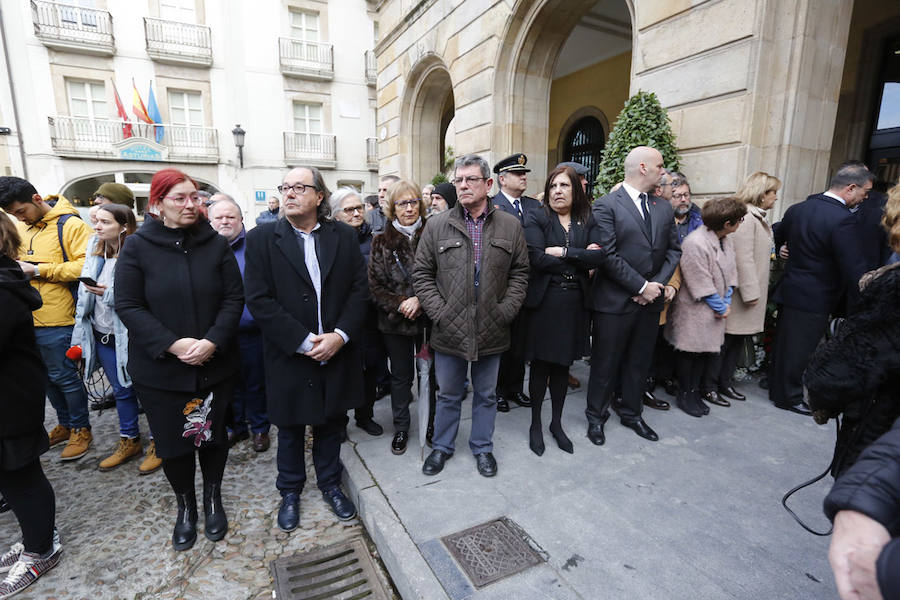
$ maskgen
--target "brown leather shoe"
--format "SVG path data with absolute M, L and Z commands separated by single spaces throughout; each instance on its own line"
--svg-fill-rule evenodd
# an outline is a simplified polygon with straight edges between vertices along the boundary
M 270 447 L 270 438 L 268 432 L 263 432 L 259 433 L 254 433 L 252 439 L 252 445 L 255 452 L 263 452 L 267 451 Z
M 61 443 L 69 440 L 71 433 L 70 429 L 61 425 L 56 425 L 48 435 L 50 448 Z
M 580 388 L 581 385 L 579 380 L 570 374 L 568 376 L 568 387 L 571 389 L 576 389 Z

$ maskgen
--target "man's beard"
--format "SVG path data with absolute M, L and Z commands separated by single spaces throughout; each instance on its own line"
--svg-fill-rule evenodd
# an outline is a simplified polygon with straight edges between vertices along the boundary
M 690 211 L 691 205 L 689 204 L 685 206 L 681 206 L 677 207 L 674 211 L 675 216 L 680 218 L 686 216 Z

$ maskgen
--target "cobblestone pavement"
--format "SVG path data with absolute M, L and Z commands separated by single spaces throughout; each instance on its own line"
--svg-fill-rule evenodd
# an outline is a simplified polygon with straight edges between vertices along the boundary
M 272 582 L 268 565 L 274 559 L 367 534 L 356 519 L 343 524 L 334 517 L 316 489 L 311 457 L 307 456 L 308 482 L 301 498 L 301 526 L 289 534 L 278 529 L 275 518 L 280 499 L 274 486 L 276 437 L 272 431 L 273 448 L 257 455 L 246 440 L 230 451 L 223 484 L 223 501 L 229 521 L 229 533 L 218 543 L 209 542 L 202 534 L 202 505 L 198 540 L 191 550 L 176 553 L 171 546 L 171 534 L 176 512 L 175 498 L 161 470 L 147 476 L 138 476 L 138 458 L 108 473 L 98 471 L 98 463 L 112 452 L 118 439 L 118 422 L 115 410 L 105 410 L 101 415 L 90 413 L 95 442 L 86 456 L 76 462 L 62 463 L 58 457 L 63 446 L 54 447 L 42 457 L 42 465 L 56 493 L 57 523 L 64 549 L 61 564 L 16 598 L 50 600 L 114 599 L 155 600 L 197 599 L 258 600 L 272 598 Z M 12 512 L 0 515 L 0 543 L 3 551 L 21 536 Z M 48 402 L 46 411 L 48 431 L 56 422 L 55 414 Z M 198 466 L 197 485 L 198 506 L 203 489 Z M 146 420 L 141 416 L 141 432 L 146 435 Z

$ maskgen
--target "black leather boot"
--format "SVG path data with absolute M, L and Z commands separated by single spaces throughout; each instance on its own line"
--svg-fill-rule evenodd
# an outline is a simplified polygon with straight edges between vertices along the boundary
M 176 498 L 178 509 L 178 514 L 172 537 L 173 547 L 176 551 L 181 551 L 189 549 L 194 545 L 197 536 L 196 525 L 198 517 L 196 502 L 195 490 L 191 490 L 187 493 L 181 494 L 176 494 Z
M 215 542 L 221 540 L 225 535 L 228 529 L 228 521 L 221 500 L 221 482 L 204 483 L 203 505 L 204 509 L 205 525 L 205 536 L 211 541 Z

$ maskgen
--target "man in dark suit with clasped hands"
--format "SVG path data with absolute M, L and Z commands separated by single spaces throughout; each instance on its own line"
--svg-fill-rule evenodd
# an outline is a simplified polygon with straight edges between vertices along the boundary
M 617 381 L 622 381 L 622 403 L 619 413 L 622 424 L 649 441 L 658 441 L 658 436 L 642 419 L 642 398 L 656 341 L 659 315 L 664 305 L 664 288 L 678 264 L 681 254 L 670 203 L 649 194 L 658 184 L 663 168 L 663 158 L 659 150 L 641 145 L 631 150 L 624 162 L 625 181 L 619 189 L 595 201 L 592 214 L 602 234 L 600 244 L 608 256 L 606 266 L 595 273 L 592 287 L 593 335 L 590 378 L 587 399 L 588 438 L 598 446 L 605 442 L 604 425 L 609 416 L 609 408 Z

